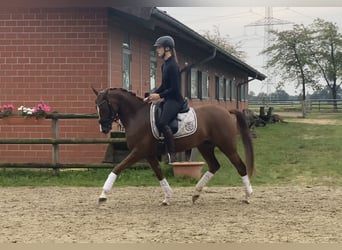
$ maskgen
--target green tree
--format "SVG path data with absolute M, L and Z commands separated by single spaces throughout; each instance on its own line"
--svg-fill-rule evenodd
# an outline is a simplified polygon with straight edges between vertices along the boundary
M 248 96 L 247 97 L 249 101 L 257 100 L 256 99 L 256 95 L 254 91 L 249 91 Z
M 330 89 L 327 86 L 322 89 L 317 90 L 313 92 L 310 96 L 311 101 L 313 99 L 330 99 L 331 97 L 331 93 Z
M 310 99 L 331 99 L 332 93 L 331 94 L 331 89 L 327 86 L 322 87 L 324 88 L 315 91 L 310 95 Z M 337 98 L 335 99 L 342 99 L 342 90 L 340 87 L 339 90 L 337 92 Z
M 311 66 L 318 74 L 317 79 L 323 79 L 330 90 L 332 99 L 337 99 L 338 90 L 340 89 L 342 81 L 338 82 L 338 79 L 342 79 L 342 35 L 339 31 L 338 27 L 334 23 L 325 21 L 321 19 L 315 19 L 313 25 L 312 23 L 309 27 L 311 34 L 312 39 L 308 46 L 310 55 L 312 59 Z M 337 109 L 337 103 L 336 100 L 333 104 L 336 111 Z
M 260 53 L 267 54 L 268 58 L 266 67 L 273 69 L 275 74 L 279 75 L 282 80 L 279 84 L 280 86 L 285 84 L 288 82 L 297 82 L 297 88 L 300 84 L 302 87 L 302 99 L 303 103 L 302 113 L 305 117 L 305 107 L 304 103 L 306 98 L 306 85 L 316 86 L 316 81 L 310 67 L 310 59 L 307 52 L 308 51 L 307 47 L 310 40 L 310 31 L 303 25 L 294 25 L 292 30 L 281 31 L 271 30 L 272 38 L 272 45 Z
M 270 94 L 270 95 L 271 100 L 278 100 L 285 101 L 289 100 L 289 95 L 286 91 L 279 89 L 274 92 Z
M 230 39 L 229 35 L 227 35 L 223 37 L 220 32 L 218 26 L 214 25 L 214 29 L 211 31 L 207 30 L 203 31 L 201 35 L 213 43 L 227 52 L 242 60 L 246 60 L 246 52 L 242 50 L 241 49 L 241 44 L 239 43 L 235 44 L 230 41 Z

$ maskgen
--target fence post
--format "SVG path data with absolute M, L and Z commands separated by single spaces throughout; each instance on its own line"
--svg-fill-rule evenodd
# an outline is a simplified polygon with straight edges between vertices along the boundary
M 59 174 L 60 169 L 59 169 L 58 165 L 59 161 L 59 144 L 53 144 L 53 163 L 56 167 L 53 168 L 55 174 Z M 52 130 L 54 140 L 59 138 L 59 129 L 58 122 L 59 124 L 58 118 L 54 117 L 52 119 Z

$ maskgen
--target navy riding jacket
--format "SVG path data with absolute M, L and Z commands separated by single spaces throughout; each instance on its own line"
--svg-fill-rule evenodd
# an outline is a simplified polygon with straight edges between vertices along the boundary
M 178 65 L 175 60 L 173 56 L 172 56 L 166 60 L 162 66 L 162 82 L 159 88 L 154 91 L 154 92 L 159 94 L 161 98 L 164 98 L 166 102 L 169 98 L 175 100 L 180 103 L 183 103 L 183 98 L 181 92 L 180 72 L 179 69 Z

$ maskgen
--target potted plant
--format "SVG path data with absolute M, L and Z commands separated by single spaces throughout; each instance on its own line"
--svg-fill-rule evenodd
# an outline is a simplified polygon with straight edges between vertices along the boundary
M 0 107 L 0 111 L 3 117 L 7 117 L 13 114 L 13 112 L 14 108 L 15 108 L 13 104 L 5 104 Z
M 26 106 L 20 106 L 18 109 L 19 113 L 19 117 L 17 114 L 17 116 L 13 115 L 14 105 L 10 104 L 6 104 L 2 106 L 1 107 L 2 119 L 5 124 L 12 125 L 37 125 L 42 123 L 47 114 L 51 109 L 48 105 L 43 102 L 39 102 L 37 105 L 32 108 L 24 107 Z
M 47 114 L 51 109 L 48 105 L 43 102 L 39 102 L 37 105 L 32 108 L 29 108 L 24 106 L 20 106 L 18 109 L 20 112 L 21 116 L 30 117 L 42 118 L 46 117 Z

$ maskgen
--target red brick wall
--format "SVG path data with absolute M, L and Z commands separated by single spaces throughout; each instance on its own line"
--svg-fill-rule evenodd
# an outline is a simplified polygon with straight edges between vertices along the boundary
M 109 63 L 111 72 L 109 72 L 110 76 L 109 83 L 110 81 L 110 87 L 122 87 L 122 34 L 119 26 L 118 25 L 116 20 L 112 19 L 110 19 L 109 28 L 110 32 L 109 37 L 109 45 L 110 61 Z
M 123 32 L 129 31 L 130 39 L 130 48 L 132 57 L 131 64 L 131 79 L 132 89 L 131 91 L 135 93 L 139 96 L 143 96 L 145 92 L 149 92 L 150 84 L 150 78 L 149 74 L 150 70 L 150 52 L 153 41 L 149 39 L 138 31 L 131 31 L 125 27 L 125 23 L 120 24 L 120 20 L 118 20 L 113 16 L 110 21 L 110 40 L 109 38 L 111 61 L 110 60 L 111 67 L 111 72 L 110 76 L 111 82 L 110 87 L 122 87 L 122 46 Z M 156 75 L 159 76 L 159 70 Z
M 45 101 L 55 111 L 62 113 L 94 113 L 94 95 L 89 87 L 93 85 L 98 89 L 108 87 L 108 18 L 106 9 L 38 9 L 0 9 L 0 16 L 0 104 L 12 103 L 17 107 L 22 105 L 31 107 L 40 101 Z M 10 161 L 15 162 L 52 162 L 52 145 L 0 145 L 0 157 L 2 162 Z M 104 154 L 105 145 L 61 145 L 60 162 L 100 162 Z M 100 137 L 97 120 L 60 120 L 60 138 Z M 0 123 L 0 138 L 43 138 L 52 136 L 50 122 L 46 120 L 46 125 L 35 127 L 29 126 L 23 127 L 17 126 L 13 127 Z
M 123 31 L 130 29 L 115 16 L 108 17 L 108 10 L 104 8 L 65 8 L 45 9 L 37 8 L 35 9 L 0 9 L 0 104 L 12 103 L 17 107 L 23 105 L 31 107 L 40 101 L 45 101 L 55 111 L 62 113 L 95 113 L 94 102 L 95 96 L 90 88 L 91 84 L 97 89 L 122 86 L 122 45 Z M 155 38 L 152 31 L 143 31 L 131 26 L 131 48 L 132 56 L 131 69 L 132 91 L 140 96 L 149 91 L 149 82 L 150 50 Z M 4 145 L 0 145 L 0 162 L 52 162 L 52 145 Z M 107 145 L 95 144 L 93 145 L 60 145 L 60 163 L 101 162 Z M 97 120 L 73 120 L 59 120 L 59 138 L 107 137 L 99 133 Z M 52 138 L 51 121 L 47 120 L 44 125 L 36 126 L 9 126 L 0 121 L 0 138 Z M 192 63 L 197 62 L 203 58 L 190 46 L 178 52 L 180 67 L 183 68 L 185 62 Z M 211 86 L 210 93 L 214 96 L 214 77 L 218 69 L 223 75 L 231 74 L 231 69 L 224 66 L 219 69 L 210 62 L 203 67 L 210 71 Z M 191 105 L 196 106 L 208 103 L 222 105 L 228 108 L 236 108 L 236 102 L 218 102 L 214 99 L 207 101 L 192 99 Z M 157 79 L 157 85 L 161 80 L 161 74 L 160 67 L 163 60 L 158 60 Z M 189 55 L 190 51 L 197 58 L 193 58 Z
M 144 93 L 150 91 L 150 52 L 152 45 L 152 41 L 149 40 L 140 35 L 133 35 L 132 40 L 132 55 L 133 53 L 132 62 L 132 91 L 136 93 L 140 96 L 144 96 Z M 158 76 L 158 71 L 157 74 Z

